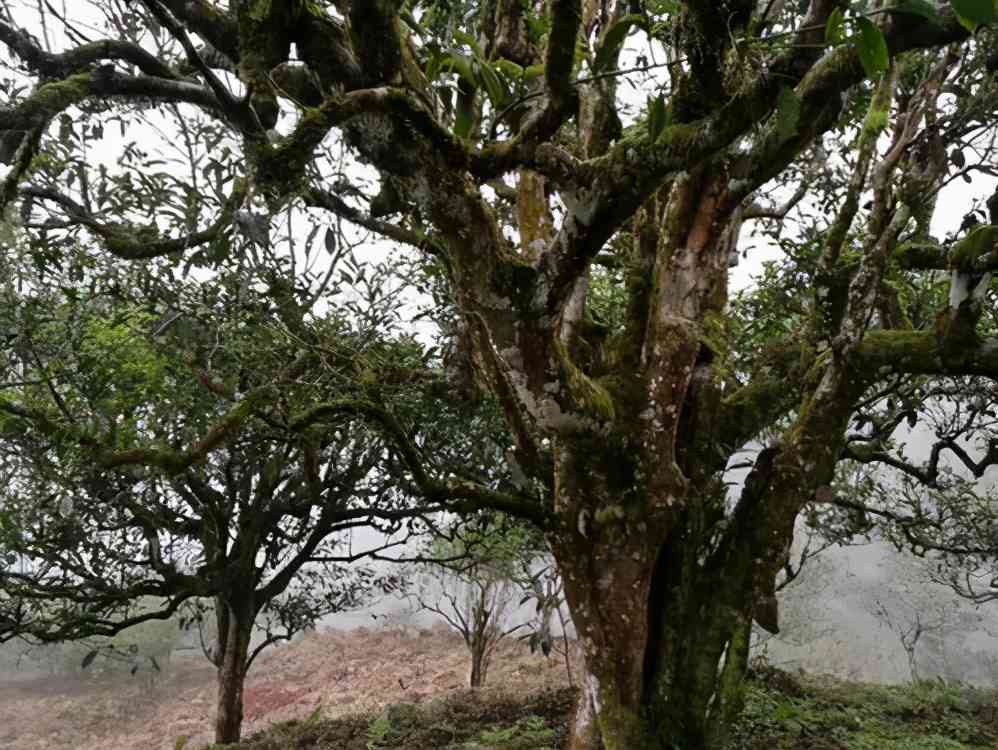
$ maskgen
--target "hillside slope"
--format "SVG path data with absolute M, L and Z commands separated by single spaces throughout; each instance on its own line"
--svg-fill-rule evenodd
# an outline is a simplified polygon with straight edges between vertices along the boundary
M 356 630 L 348 632 L 309 633 L 295 642 L 266 652 L 254 664 L 246 684 L 244 735 L 263 730 L 275 723 L 308 716 L 318 708 L 324 718 L 377 711 L 392 702 L 418 702 L 465 687 L 469 662 L 462 642 L 446 630 Z M 148 675 L 108 677 L 96 675 L 50 676 L 0 681 L 0 747 L 4 750 L 173 750 L 179 737 L 188 736 L 187 748 L 201 747 L 212 739 L 216 676 L 203 657 L 175 658 L 165 673 L 150 684 Z M 489 679 L 497 685 L 561 686 L 567 684 L 563 661 L 530 655 L 525 646 L 515 640 L 504 645 L 497 654 Z
M 247 681 L 244 750 L 537 750 L 562 748 L 575 699 L 562 660 L 530 655 L 524 645 L 512 640 L 498 652 L 490 676 L 491 688 L 475 693 L 464 689 L 468 660 L 462 643 L 449 633 L 438 629 L 314 633 L 261 657 Z M 751 682 L 745 714 L 735 731 L 734 750 L 998 750 L 998 693 L 936 683 L 917 686 L 875 686 L 761 668 Z M 181 658 L 154 684 L 143 678 L 32 679 L 0 684 L 0 748 L 7 750 L 174 750 L 179 738 L 186 737 L 185 750 L 195 750 L 209 744 L 214 706 L 214 675 L 203 659 Z
M 790 674 L 763 667 L 754 674 L 749 684 L 746 712 L 734 730 L 730 750 L 995 750 L 998 746 L 998 693 L 931 681 L 915 686 L 887 686 L 845 682 L 829 678 Z M 238 750 L 557 750 L 565 746 L 576 692 L 570 688 L 548 689 L 525 693 L 502 687 L 478 692 L 462 691 L 421 704 L 398 704 L 370 714 L 324 720 L 318 715 L 279 725 L 238 745 Z

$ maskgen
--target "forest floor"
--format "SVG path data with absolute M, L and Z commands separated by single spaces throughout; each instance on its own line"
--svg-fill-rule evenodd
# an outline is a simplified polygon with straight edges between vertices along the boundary
M 514 640 L 504 645 L 494 659 L 487 690 L 466 691 L 467 657 L 461 641 L 446 631 L 409 629 L 312 634 L 260 657 L 247 680 L 244 750 L 553 750 L 563 748 L 575 698 L 562 658 L 531 655 L 525 645 Z M 760 668 L 750 680 L 745 714 L 734 730 L 733 750 L 995 750 L 998 746 L 998 693 L 932 681 L 915 686 L 877 686 Z M 7 750 L 149 750 L 202 749 L 209 741 L 214 698 L 214 674 L 202 658 L 177 658 L 155 682 L 144 676 L 18 679 L 0 683 L 0 748 Z

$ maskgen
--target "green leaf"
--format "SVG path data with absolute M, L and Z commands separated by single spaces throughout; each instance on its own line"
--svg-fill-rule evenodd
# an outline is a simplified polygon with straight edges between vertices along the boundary
M 247 12 L 249 17 L 255 21 L 262 22 L 267 20 L 271 11 L 271 0 L 256 0 L 255 3 L 250 2 Z
M 509 78 L 513 80 L 520 80 L 524 75 L 524 68 L 518 64 L 505 58 L 499 58 L 493 62 L 495 67 Z
M 484 60 L 485 56 L 476 39 L 469 34 L 463 31 L 458 30 L 454 32 L 455 40 L 462 44 L 467 45 L 471 50 L 473 54 L 477 59 Z
M 86 654 L 81 663 L 81 669 L 86 669 L 94 660 L 98 654 L 100 650 L 93 650 Z
M 469 85 L 474 88 L 478 88 L 479 82 L 474 72 L 471 59 L 465 55 L 457 52 L 451 52 L 445 56 L 443 67 L 450 71 L 456 72 Z
M 656 141 L 665 129 L 666 119 L 666 111 L 664 95 L 660 94 L 656 98 L 649 97 L 648 102 L 648 122 L 649 132 L 652 142 Z
M 775 125 L 778 136 L 781 141 L 788 140 L 797 134 L 801 111 L 801 101 L 792 88 L 784 87 L 779 94 L 775 116 Z
M 438 53 L 431 53 L 425 67 L 424 73 L 429 83 L 434 82 L 438 76 L 446 59 L 446 55 L 442 55 Z
M 844 15 L 841 8 L 836 7 L 829 16 L 826 26 L 825 33 L 825 40 L 828 45 L 837 45 L 842 44 L 845 40 L 845 36 Z
M 493 105 L 500 108 L 509 99 L 509 93 L 498 76 L 489 63 L 480 60 L 477 65 L 478 69 L 478 75 Z
M 474 108 L 472 104 L 474 97 L 468 96 L 458 96 L 455 111 L 455 115 L 454 134 L 461 138 L 467 138 L 470 136 L 472 127 L 474 123 Z
M 630 15 L 623 18 L 611 26 L 604 35 L 602 43 L 595 57 L 592 68 L 594 73 L 602 72 L 610 69 L 615 62 L 632 27 L 643 25 L 643 17 L 636 15 Z
M 920 16 L 934 22 L 939 21 L 939 14 L 937 6 L 929 0 L 905 0 L 890 9 L 894 12 L 903 13 Z
M 884 34 L 879 27 L 868 18 L 860 16 L 856 21 L 860 32 L 858 40 L 854 42 L 862 64 L 868 76 L 873 77 L 879 73 L 886 71 L 889 65 L 889 52 Z
M 541 77 L 544 73 L 544 67 L 541 63 L 527 67 L 524 71 L 524 81 L 528 82 Z
M 973 33 L 979 26 L 993 23 L 998 15 L 994 0 L 950 0 L 952 5 L 961 23 Z

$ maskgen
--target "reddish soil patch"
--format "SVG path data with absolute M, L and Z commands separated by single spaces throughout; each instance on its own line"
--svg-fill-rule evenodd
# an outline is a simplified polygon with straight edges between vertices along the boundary
M 371 711 L 399 701 L 421 702 L 430 696 L 464 689 L 468 671 L 468 656 L 461 640 L 443 629 L 310 633 L 298 641 L 265 653 L 252 668 L 246 684 L 244 735 L 259 731 L 276 722 L 306 718 L 318 708 L 324 718 Z M 179 736 L 189 736 L 187 747 L 196 748 L 210 742 L 216 689 L 214 672 L 201 657 L 175 658 L 162 677 L 152 684 L 140 679 L 93 680 L 54 678 L 10 681 L 0 685 L 0 748 L 7 750 L 172 750 Z M 531 655 L 525 644 L 513 640 L 503 646 L 496 655 L 488 678 L 491 685 L 523 691 L 529 688 L 559 687 L 567 683 L 563 660 Z

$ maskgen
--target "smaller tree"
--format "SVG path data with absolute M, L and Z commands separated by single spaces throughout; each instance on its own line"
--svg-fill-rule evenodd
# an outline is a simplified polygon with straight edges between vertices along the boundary
M 530 588 L 524 597 L 525 586 L 540 585 L 539 594 L 546 596 L 542 578 L 530 579 L 524 573 L 539 553 L 537 534 L 501 519 L 486 519 L 465 525 L 454 525 L 440 530 L 429 543 L 419 567 L 420 581 L 409 594 L 420 609 L 436 614 L 461 636 L 471 656 L 469 687 L 478 688 L 485 684 L 492 658 L 499 644 L 511 634 L 526 627 L 526 623 L 511 625 L 510 618 L 518 600 L 523 604 L 534 595 Z M 544 647 L 546 654 L 550 649 L 550 640 L 546 638 Z M 542 628 L 548 617 L 537 633 L 550 632 Z
M 39 273 L 12 254 L 0 260 L 0 327 L 10 334 L 0 364 L 0 639 L 22 636 L 45 643 L 115 636 L 143 623 L 172 618 L 187 602 L 209 600 L 218 640 L 209 654 L 218 671 L 217 743 L 239 740 L 245 675 L 259 652 L 329 613 L 360 605 L 373 590 L 393 586 L 393 579 L 354 564 L 365 552 L 344 551 L 340 541 L 353 529 L 379 522 L 387 533 L 396 529 L 409 496 L 376 471 L 385 445 L 351 410 L 352 398 L 377 379 L 379 362 L 403 362 L 411 346 L 346 326 L 332 311 L 324 319 L 308 317 L 300 292 L 272 277 L 269 287 L 247 288 L 238 275 L 217 274 L 210 284 L 157 286 L 154 276 L 140 276 L 150 290 L 145 300 L 123 297 L 113 268 L 83 278 Z M 340 398 L 330 416 L 315 407 L 332 393 Z M 262 626 L 264 638 L 252 643 L 256 626 Z
M 949 594 L 948 590 L 932 579 L 932 561 L 889 550 L 880 566 L 885 572 L 882 579 L 870 584 L 867 610 L 896 637 L 905 654 L 911 681 L 917 683 L 930 674 L 946 677 L 958 677 L 960 671 L 951 669 L 946 651 L 946 644 L 956 633 L 965 633 L 980 627 L 980 616 L 976 611 Z

